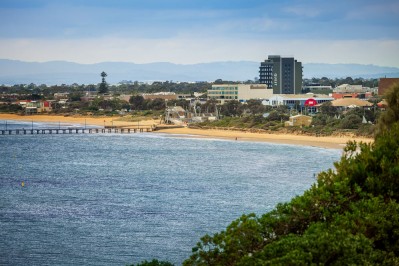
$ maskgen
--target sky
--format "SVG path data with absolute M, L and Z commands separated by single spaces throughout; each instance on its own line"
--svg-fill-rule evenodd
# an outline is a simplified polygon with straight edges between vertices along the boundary
M 57 61 L 61 60 L 88 64 L 102 62 L 131 62 L 136 63 L 169 62 L 180 64 L 190 64 L 223 61 L 263 61 L 270 55 L 294 56 L 297 60 L 306 63 L 352 63 L 399 67 L 399 0 L 338 0 L 332 1 L 310 0 L 58 0 L 0 0 L 0 58 L 36 62 Z

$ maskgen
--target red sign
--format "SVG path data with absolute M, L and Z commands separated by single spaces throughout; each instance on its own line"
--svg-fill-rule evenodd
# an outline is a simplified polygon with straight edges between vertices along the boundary
M 310 98 L 306 100 L 304 105 L 307 106 L 308 106 L 312 107 L 317 105 L 317 101 L 314 99 Z

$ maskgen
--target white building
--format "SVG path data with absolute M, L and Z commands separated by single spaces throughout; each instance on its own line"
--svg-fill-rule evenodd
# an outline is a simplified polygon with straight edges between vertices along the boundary
M 266 84 L 220 84 L 216 85 L 212 85 L 211 89 L 207 91 L 208 96 L 208 100 L 210 99 L 214 99 L 218 100 L 223 105 L 225 101 L 234 100 L 241 102 L 245 102 L 251 99 L 259 99 L 261 100 L 270 98 L 273 94 L 273 89 L 268 89 Z
M 325 102 L 334 100 L 335 99 L 327 95 L 319 94 L 315 94 L 309 93 L 307 94 L 280 94 L 272 95 L 269 99 L 265 99 L 262 103 L 264 105 L 268 106 L 272 106 L 274 107 L 284 105 L 289 107 L 290 108 L 296 108 L 303 107 L 305 106 L 305 102 L 312 99 L 318 103 L 316 104 L 321 104 Z

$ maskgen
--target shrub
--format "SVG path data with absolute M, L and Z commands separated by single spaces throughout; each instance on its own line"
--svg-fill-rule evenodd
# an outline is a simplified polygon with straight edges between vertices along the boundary
M 359 128 L 362 123 L 362 118 L 360 117 L 356 114 L 351 114 L 347 115 L 342 119 L 340 124 L 340 128 L 345 129 L 355 129 Z

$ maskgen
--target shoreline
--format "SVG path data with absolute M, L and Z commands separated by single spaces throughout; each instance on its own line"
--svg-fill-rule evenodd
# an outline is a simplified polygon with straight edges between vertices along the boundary
M 163 129 L 156 132 L 168 134 L 191 136 L 202 138 L 215 138 L 226 139 L 234 141 L 247 141 L 266 142 L 278 144 L 298 145 L 316 147 L 330 149 L 338 149 L 342 150 L 346 145 L 348 141 L 365 142 L 369 143 L 374 140 L 370 138 L 346 137 L 319 137 L 302 135 L 286 134 L 256 133 L 228 130 L 206 129 L 175 128 L 174 128 L 169 129 Z
M 161 133 L 173 135 L 182 135 L 187 137 L 208 138 L 216 138 L 236 141 L 245 141 L 266 142 L 278 144 L 283 144 L 309 146 L 331 149 L 343 149 L 348 141 L 366 142 L 369 143 L 374 140 L 370 138 L 351 137 L 347 136 L 343 137 L 332 136 L 324 137 L 320 137 L 301 135 L 270 133 L 255 133 L 229 130 L 207 129 L 175 128 L 171 128 L 169 129 L 163 129 L 153 132 L 156 133 Z M 11 120 L 31 122 L 70 123 L 93 125 L 96 126 L 108 126 L 112 125 L 117 126 L 134 126 L 138 125 L 143 126 L 157 125 L 160 121 L 151 119 L 147 120 L 142 120 L 138 122 L 127 121 L 122 117 L 102 117 L 80 116 L 43 115 L 36 115 L 22 116 L 14 114 L 0 114 L 0 120 Z

